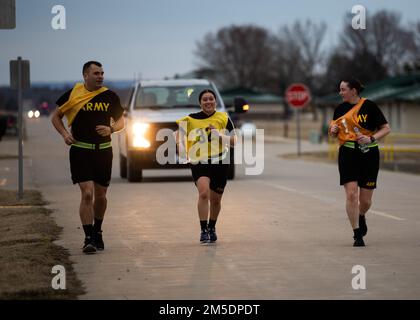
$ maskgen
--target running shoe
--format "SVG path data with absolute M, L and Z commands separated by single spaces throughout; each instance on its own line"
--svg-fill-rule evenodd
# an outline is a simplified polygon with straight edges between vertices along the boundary
M 364 247 L 365 245 L 363 238 L 356 238 L 353 245 L 355 247 Z
M 209 234 L 209 233 L 207 229 L 202 229 L 200 235 L 200 242 L 203 243 L 208 243 L 210 241 Z
M 85 238 L 83 249 L 83 252 L 87 254 L 96 253 L 97 249 L 94 240 L 92 239 L 93 238 L 88 236 L 88 237 Z
M 217 235 L 215 229 L 216 228 L 209 228 L 208 232 L 209 236 L 209 242 L 216 242 L 217 240 Z
M 97 250 L 104 250 L 104 244 L 102 236 L 102 230 L 99 230 L 101 231 L 96 232 L 94 239 L 94 240 Z
M 353 235 L 354 242 L 353 246 L 356 247 L 364 247 L 365 245 L 363 238 L 362 231 L 359 226 L 359 228 L 355 229 L 354 230 L 354 237 Z

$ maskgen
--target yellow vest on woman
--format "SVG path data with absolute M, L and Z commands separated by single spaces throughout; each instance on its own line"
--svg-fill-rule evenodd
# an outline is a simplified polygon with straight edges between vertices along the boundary
M 210 132 L 209 125 L 211 125 L 221 133 L 226 128 L 228 121 L 228 116 L 226 112 L 222 112 L 216 111 L 213 115 L 205 119 L 195 119 L 189 116 L 183 117 L 175 122 L 179 125 L 180 133 L 180 138 L 184 140 L 187 153 L 187 157 L 190 162 L 196 162 L 209 159 L 220 160 L 224 158 L 228 150 L 227 146 L 223 145 L 223 143 L 214 137 L 209 139 Z M 207 145 L 206 149 L 203 144 Z

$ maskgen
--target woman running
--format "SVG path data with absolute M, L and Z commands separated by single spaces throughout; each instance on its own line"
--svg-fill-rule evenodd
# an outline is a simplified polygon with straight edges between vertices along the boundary
M 340 185 L 344 186 L 346 197 L 346 211 L 354 233 L 354 247 L 365 246 L 363 238 L 368 232 L 365 215 L 371 206 L 373 192 L 377 185 L 380 157 L 377 139 L 378 140 L 390 133 L 390 126 L 378 106 L 372 101 L 360 96 L 364 88 L 358 80 L 351 79 L 340 82 L 340 95 L 344 101 L 335 110 L 333 119 L 329 127 L 329 134 L 333 137 L 337 137 L 340 143 L 338 162 L 340 177 Z
M 200 112 L 191 114 L 177 121 L 179 128 L 177 132 L 177 142 L 185 147 L 188 161 L 192 164 L 192 174 L 198 193 L 198 212 L 201 230 L 200 237 L 200 243 L 216 242 L 217 238 L 215 226 L 221 209 L 221 200 L 227 181 L 227 176 L 230 158 L 228 152 L 230 147 L 234 146 L 237 139 L 233 124 L 226 112 L 222 112 L 216 111 L 217 102 L 215 93 L 211 90 L 203 90 L 199 96 L 199 101 L 201 108 Z

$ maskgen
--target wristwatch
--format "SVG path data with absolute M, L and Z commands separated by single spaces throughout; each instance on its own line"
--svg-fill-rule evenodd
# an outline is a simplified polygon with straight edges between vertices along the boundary
M 372 143 L 376 142 L 376 138 L 372 135 L 373 136 L 370 136 L 371 143 Z

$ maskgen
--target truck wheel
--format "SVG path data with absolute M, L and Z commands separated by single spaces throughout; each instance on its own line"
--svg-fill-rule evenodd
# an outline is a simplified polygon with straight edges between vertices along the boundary
M 228 168 L 227 179 L 229 180 L 233 180 L 235 177 L 235 164 L 230 164 Z
M 142 179 L 142 169 L 136 165 L 136 163 L 133 158 L 132 156 L 128 155 L 127 160 L 127 178 L 129 182 L 140 182 Z
M 234 154 L 234 148 L 232 148 L 231 147 L 229 156 L 230 158 L 230 163 L 228 168 L 227 177 L 228 180 L 233 180 L 235 177 L 235 171 Z
M 119 156 L 120 162 L 120 177 L 123 178 L 127 178 L 127 158 L 120 154 L 120 158 Z

